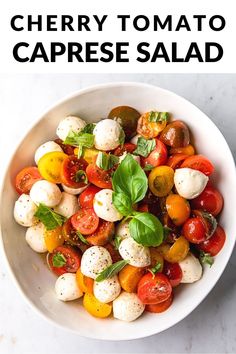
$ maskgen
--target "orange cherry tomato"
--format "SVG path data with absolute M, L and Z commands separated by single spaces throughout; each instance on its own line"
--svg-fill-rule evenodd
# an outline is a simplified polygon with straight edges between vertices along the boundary
M 82 274 L 80 269 L 78 269 L 76 273 L 76 280 L 79 287 L 81 291 L 85 293 L 89 293 L 92 294 L 93 292 L 93 287 L 94 281 L 93 279 L 86 276 Z
M 51 230 L 45 230 L 44 234 L 44 238 L 47 250 L 51 253 L 57 247 L 63 245 L 64 241 L 64 238 L 62 232 L 62 227 L 60 226 L 55 229 Z
M 145 113 L 140 117 L 138 121 L 137 132 L 145 138 L 147 139 L 151 139 L 157 137 L 157 136 L 166 126 L 166 121 L 158 122 L 150 122 L 149 117 L 150 119 L 150 113 L 152 112 L 149 112 Z
M 102 246 L 108 243 L 114 233 L 115 227 L 113 222 L 111 222 L 100 219 L 99 222 L 98 226 L 94 232 L 90 234 L 89 235 L 86 239 L 89 244 L 92 245 Z
M 166 199 L 166 206 L 167 212 L 171 219 L 175 225 L 179 226 L 185 223 L 185 221 L 189 218 L 191 210 L 190 207 L 189 203 L 186 199 L 182 197 L 177 194 L 170 194 Z
M 171 156 L 173 154 L 183 154 L 191 156 L 195 154 L 195 150 L 193 146 L 190 144 L 184 147 L 178 147 L 176 148 L 172 147 L 169 152 L 170 152 Z
M 30 166 L 23 169 L 17 174 L 15 181 L 15 185 L 16 191 L 20 194 L 28 194 L 30 191 L 34 183 L 42 179 L 42 176 L 41 176 L 37 167 Z
M 152 313 L 161 313 L 167 310 L 171 305 L 173 301 L 173 292 L 168 299 L 160 303 L 156 304 L 152 304 L 146 305 L 145 310 Z
M 135 267 L 131 265 L 127 264 L 119 273 L 119 281 L 121 286 L 125 291 L 130 293 L 138 291 L 137 290 L 137 286 L 140 280 L 144 274 L 145 273 L 145 269 L 143 268 Z
M 163 256 L 165 260 L 171 263 L 177 263 L 185 259 L 188 253 L 189 249 L 189 242 L 182 236 L 180 236 L 172 245 L 165 243 L 164 243 L 156 248 L 159 250 L 159 251 Z
M 176 169 L 180 167 L 182 163 L 189 155 L 183 154 L 175 154 L 173 155 L 172 155 L 168 158 L 167 163 L 168 166 L 175 170 Z

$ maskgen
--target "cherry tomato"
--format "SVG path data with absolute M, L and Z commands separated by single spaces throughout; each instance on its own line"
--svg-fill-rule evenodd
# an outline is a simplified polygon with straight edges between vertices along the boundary
M 151 263 L 150 267 L 155 267 L 159 262 L 160 266 L 160 269 L 157 271 L 161 272 L 163 271 L 164 261 L 163 257 L 156 247 L 150 247 L 149 249 L 150 251 Z
M 201 155 L 192 155 L 194 156 L 190 156 L 184 160 L 180 167 L 183 168 L 189 168 L 201 171 L 203 173 L 208 176 L 212 174 L 214 170 L 214 167 L 212 163 L 205 157 Z
M 111 176 L 112 170 L 106 171 L 102 169 L 100 169 L 95 163 L 93 164 L 89 164 L 86 169 L 86 172 L 89 182 L 100 188 L 106 188 L 111 189 L 112 187 L 112 178 Z
M 114 228 L 114 223 L 100 219 L 99 222 L 98 226 L 94 232 L 89 235 L 86 239 L 89 243 L 89 244 L 94 245 L 102 246 L 106 244 L 110 239 L 113 236 L 115 227 Z
M 218 225 L 216 230 L 212 236 L 208 239 L 198 245 L 198 248 L 203 251 L 212 255 L 210 256 L 215 256 L 220 252 L 224 245 L 226 239 L 226 235 L 224 229 L 219 225 Z
M 167 163 L 166 164 L 170 167 L 175 170 L 176 169 L 180 167 L 183 162 L 188 156 L 189 155 L 183 154 L 173 154 L 175 155 L 171 155 L 168 159 Z
M 44 179 L 50 182 L 55 183 L 60 183 L 62 182 L 61 177 L 61 170 L 63 162 L 68 156 L 63 152 L 57 151 L 53 151 L 55 152 L 51 152 L 47 153 L 41 157 L 38 163 L 38 168 L 41 175 Z
M 157 137 L 158 134 L 164 129 L 166 125 L 166 121 L 156 122 L 150 122 L 150 116 L 151 112 L 146 112 L 148 113 L 145 113 L 139 118 L 138 123 L 137 130 L 138 134 L 142 135 L 143 137 L 147 139 L 151 139 Z
M 166 261 L 165 261 L 164 265 L 163 274 L 165 274 L 169 280 L 172 287 L 175 287 L 179 285 L 181 281 L 183 276 L 181 268 L 178 263 L 170 263 Z
M 137 110 L 129 106 L 119 106 L 114 108 L 113 108 L 110 112 L 108 116 L 109 119 L 114 119 L 118 121 L 121 125 L 124 131 L 127 138 L 131 138 L 132 137 L 136 134 L 137 124 L 140 114 Z
M 72 226 L 71 219 L 71 217 L 63 224 L 62 229 L 62 234 L 65 240 L 66 241 L 72 245 L 76 246 L 80 246 L 82 241 L 80 239 L 77 233 L 76 234 L 76 229 Z
M 165 243 L 164 243 L 157 247 L 159 251 L 163 256 L 165 260 L 171 263 L 176 263 L 180 262 L 185 259 L 189 251 L 189 241 L 182 236 L 179 236 L 172 245 Z
M 79 203 L 82 209 L 83 208 L 93 208 L 93 202 L 95 194 L 98 193 L 101 189 L 93 185 L 89 185 L 86 189 L 86 190 L 82 192 L 79 196 Z
M 160 303 L 156 304 L 152 304 L 146 305 L 145 310 L 152 313 L 161 313 L 167 310 L 171 305 L 173 301 L 173 294 L 171 294 L 169 298 L 166 300 Z
M 42 179 L 42 178 L 37 167 L 30 167 L 32 166 L 22 169 L 16 176 L 15 183 L 15 187 L 16 191 L 20 194 L 28 194 L 30 191 L 34 183 Z
M 93 292 L 93 287 L 94 281 L 93 279 L 86 276 L 82 274 L 80 269 L 78 269 L 76 273 L 76 281 L 80 290 L 84 293 L 88 293 L 92 294 Z
M 151 191 L 155 196 L 162 197 L 167 196 L 170 192 L 174 185 L 174 173 L 173 169 L 168 166 L 160 166 L 153 168 L 149 175 L 148 178 L 149 187 Z
M 186 199 L 182 197 L 177 194 L 170 194 L 166 199 L 166 206 L 167 212 L 174 224 L 178 226 L 182 225 L 189 217 L 191 212 L 189 203 Z
M 148 273 L 142 277 L 138 284 L 138 287 L 137 294 L 140 300 L 145 304 L 157 304 L 162 302 L 166 300 L 170 297 L 172 290 L 171 284 L 170 283 L 168 279 L 164 274 L 160 273 L 158 273 L 153 276 L 153 274 L 149 273 Z
M 119 146 L 119 147 L 115 149 L 114 154 L 116 156 L 122 156 L 125 152 L 130 153 L 132 154 L 135 149 L 136 149 L 136 145 L 132 143 L 126 143 L 122 146 Z
M 191 218 L 186 221 L 184 225 L 182 230 L 183 234 L 184 237 L 192 243 L 197 244 L 201 243 L 202 242 L 206 239 L 206 229 L 202 220 L 198 215 L 197 217 Z
M 165 165 L 167 160 L 167 149 L 166 147 L 160 140 L 156 139 L 156 145 L 155 149 L 146 157 L 147 158 L 141 157 L 141 164 L 143 168 L 147 165 L 151 165 L 154 167 L 160 166 L 161 165 Z
M 48 255 L 48 261 L 50 268 L 55 274 L 59 276 L 63 274 L 68 272 L 75 273 L 79 269 L 81 260 L 81 256 L 80 252 L 76 249 L 70 246 L 66 245 L 61 245 L 63 246 L 59 246 L 53 250 L 53 252 Z M 53 261 L 54 257 L 58 257 L 58 256 L 65 260 L 66 263 L 62 266 L 61 267 L 57 267 L 53 264 L 54 262 Z
M 64 241 L 65 241 L 62 232 L 62 228 L 63 227 L 59 226 L 58 227 L 52 230 L 45 230 L 44 235 L 44 239 L 46 247 L 48 251 L 49 252 L 53 252 L 54 249 L 59 246 L 63 245 Z
M 195 150 L 193 146 L 189 144 L 190 145 L 184 146 L 186 147 L 171 148 L 169 152 L 170 152 L 171 156 L 173 154 L 183 154 L 191 156 L 195 154 Z
M 58 144 L 62 149 L 65 154 L 70 155 L 74 155 L 74 147 L 70 145 L 66 144 L 65 145 L 61 139 L 55 139 L 54 142 Z
M 70 156 L 69 156 L 63 161 L 61 171 L 61 177 L 62 183 L 69 187 L 74 188 L 79 188 L 83 187 L 87 184 L 85 171 L 87 166 L 88 166 L 87 162 L 82 158 L 78 159 L 76 156 L 72 155 Z
M 193 215 L 199 217 L 200 217 L 205 228 L 206 238 L 207 239 L 211 237 L 215 231 L 217 227 L 217 222 L 214 216 L 211 214 L 210 213 L 199 210 L 193 210 Z
M 122 259 L 119 252 L 111 242 L 109 242 L 102 246 L 107 249 L 111 256 L 113 264 L 114 263 L 115 263 L 121 260 L 122 260 Z
M 98 227 L 99 223 L 99 218 L 96 214 L 92 208 L 90 209 L 81 209 L 71 217 L 71 223 L 74 228 L 82 234 L 85 235 L 89 235 L 94 233 Z
M 138 206 L 138 211 L 143 212 L 149 212 L 149 208 L 147 203 L 140 203 Z
M 83 305 L 84 307 L 92 316 L 100 318 L 105 318 L 107 317 L 111 314 L 112 310 L 112 305 L 109 303 L 102 303 L 98 300 L 97 300 L 93 294 L 89 293 L 85 293 L 85 294 L 83 298 Z
M 176 120 L 166 126 L 164 130 L 162 132 L 160 136 L 160 140 L 165 144 L 174 148 L 187 147 L 185 146 L 189 145 L 190 140 L 190 136 L 188 128 L 185 123 L 181 122 L 183 121 Z
M 191 205 L 193 209 L 198 209 L 203 210 L 210 213 L 214 216 L 217 216 L 221 211 L 223 207 L 223 198 L 220 192 L 215 188 L 211 186 L 207 186 L 201 194 L 196 198 L 191 200 Z

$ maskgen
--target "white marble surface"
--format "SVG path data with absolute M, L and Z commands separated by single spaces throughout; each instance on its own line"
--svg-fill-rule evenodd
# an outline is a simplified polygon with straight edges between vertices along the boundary
M 0 354 L 29 353 L 39 354 L 100 353 L 236 353 L 236 252 L 235 250 L 222 277 L 209 295 L 197 309 L 183 321 L 172 328 L 160 334 L 141 340 L 122 342 L 109 342 L 89 340 L 61 330 L 48 323 L 31 310 L 20 296 L 11 280 L 0 255 Z M 59 99 L 73 91 L 93 84 L 114 81 L 139 81 L 149 83 L 172 90 L 190 100 L 206 113 L 218 126 L 226 138 L 236 157 L 236 75 L 154 75 L 145 75 L 141 74 L 129 75 L 100 74 L 78 75 L 56 75 L 0 75 L 0 129 L 1 175 L 16 144 L 41 113 Z

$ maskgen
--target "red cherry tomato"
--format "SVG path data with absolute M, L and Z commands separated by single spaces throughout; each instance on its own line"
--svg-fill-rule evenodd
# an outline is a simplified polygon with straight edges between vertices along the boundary
M 96 214 L 92 208 L 90 209 L 81 209 L 75 214 L 71 217 L 71 223 L 74 228 L 82 234 L 85 235 L 89 235 L 95 232 L 98 227 L 99 223 L 99 218 Z
M 182 163 L 189 155 L 183 154 L 173 154 L 175 155 L 171 155 L 168 160 L 167 163 L 168 166 L 175 170 L 175 169 L 179 168 Z
M 119 146 L 119 147 L 115 149 L 114 154 L 114 155 L 119 156 L 123 155 L 123 153 L 128 152 L 126 153 L 131 153 L 131 155 L 136 148 L 136 145 L 132 143 L 126 143 L 122 146 Z
M 74 188 L 79 188 L 83 187 L 87 184 L 86 181 L 86 176 L 85 171 L 88 164 L 83 158 L 78 159 L 75 155 L 70 155 L 63 161 L 62 166 L 61 175 L 62 183 L 69 187 Z M 80 174 L 78 173 L 82 171 L 85 173 Z
M 155 149 L 146 157 L 147 158 L 141 157 L 141 163 L 142 167 L 145 167 L 147 165 L 151 165 L 154 167 L 155 167 L 166 164 L 167 158 L 167 149 L 164 143 L 157 139 L 155 139 L 156 141 L 156 145 Z
M 66 144 L 65 145 L 61 139 L 56 139 L 54 140 L 59 146 L 60 144 L 60 146 L 65 154 L 70 155 L 74 155 L 74 150 L 75 148 L 73 146 Z
M 74 273 L 79 269 L 81 261 L 81 253 L 76 249 L 70 246 L 66 245 L 61 245 L 63 246 L 57 246 L 52 253 L 48 254 L 48 261 L 50 269 L 57 275 L 59 276 L 67 272 Z M 54 259 L 58 258 L 59 255 L 60 259 L 65 260 L 65 264 L 62 266 L 55 266 L 54 261 Z
M 224 229 L 219 225 L 218 225 L 215 232 L 214 233 L 211 237 L 198 245 L 198 248 L 203 251 L 212 255 L 210 256 L 214 256 L 216 255 L 220 252 L 224 245 L 226 239 L 226 235 Z
M 99 222 L 99 224 L 95 231 L 86 238 L 86 240 L 90 243 L 88 244 L 102 246 L 106 244 L 114 233 L 115 228 L 113 222 L 111 222 L 100 219 Z
M 160 303 L 156 304 L 152 304 L 146 305 L 145 310 L 152 313 L 161 313 L 167 310 L 171 305 L 173 301 L 173 294 L 171 294 L 169 298 L 166 300 Z
M 201 243 L 202 242 L 206 239 L 206 229 L 202 220 L 201 217 L 197 216 L 198 217 L 190 218 L 184 223 L 182 231 L 183 235 L 186 239 L 192 243 L 197 244 Z
M 93 202 L 95 194 L 102 190 L 94 185 L 89 185 L 86 189 L 86 190 L 82 192 L 79 196 L 79 203 L 82 209 L 83 208 L 87 208 L 85 209 L 93 208 Z
M 201 171 L 203 173 L 208 176 L 212 174 L 214 170 L 214 167 L 212 163 L 205 157 L 201 155 L 194 155 L 186 158 L 180 167 L 183 168 L 189 168 Z
M 165 274 L 169 280 L 172 287 L 175 287 L 179 285 L 181 281 L 183 276 L 181 268 L 178 263 L 170 263 L 166 261 L 164 263 L 163 274 Z
M 158 273 L 153 276 L 153 274 L 149 273 L 142 277 L 138 284 L 138 289 L 137 294 L 141 301 L 145 304 L 157 304 L 166 300 L 170 297 L 172 290 L 172 288 L 170 282 L 167 277 L 163 274 L 162 273 Z
M 17 174 L 15 181 L 15 187 L 16 191 L 20 194 L 24 194 L 23 193 L 27 194 L 31 191 L 30 190 L 34 183 L 42 179 L 42 178 L 37 167 L 27 167 L 23 169 Z
M 95 164 L 89 164 L 86 169 L 86 172 L 89 182 L 100 188 L 106 188 L 111 189 L 112 187 L 112 179 L 111 174 L 112 170 L 106 171 L 102 169 L 101 169 Z
M 207 186 L 201 194 L 196 198 L 191 200 L 191 207 L 194 209 L 198 209 L 203 210 L 210 213 L 214 216 L 217 216 L 221 211 L 223 207 L 223 198 L 220 192 L 215 188 L 211 186 Z

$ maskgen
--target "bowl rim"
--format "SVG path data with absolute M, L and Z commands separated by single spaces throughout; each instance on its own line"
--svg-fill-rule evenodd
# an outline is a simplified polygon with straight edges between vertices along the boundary
M 56 100 L 54 104 L 51 105 L 40 113 L 37 118 L 28 128 L 26 133 L 18 139 L 15 149 L 11 153 L 11 157 L 5 168 L 5 172 L 2 174 L 1 179 L 0 202 L 1 202 L 3 193 L 4 183 L 7 177 L 8 171 L 17 150 L 24 140 L 26 136 L 42 119 L 44 117 L 49 114 L 52 110 L 65 103 L 69 100 L 81 95 L 98 90 L 106 88 L 123 87 L 130 87 L 128 86 L 141 87 L 159 90 L 188 104 L 205 116 L 204 118 L 213 125 L 221 136 L 225 143 L 228 151 L 228 156 L 230 160 L 230 164 L 234 166 L 235 182 L 236 180 L 236 165 L 230 148 L 226 140 L 220 130 L 212 120 L 200 109 L 194 104 L 185 98 L 172 91 L 155 85 L 134 81 L 120 81 L 115 82 L 110 82 L 92 85 L 81 89 L 76 90 L 60 99 Z M 173 320 L 172 322 L 165 325 L 158 332 L 154 329 L 150 328 L 148 334 L 131 335 L 127 338 L 118 339 L 114 337 L 95 335 L 97 334 L 81 334 L 76 330 L 63 325 L 50 318 L 31 301 L 16 278 L 15 274 L 8 260 L 3 241 L 2 220 L 2 214 L 0 211 L 0 248 L 4 261 L 6 267 L 16 287 L 21 294 L 27 304 L 37 313 L 43 318 L 58 328 L 62 329 L 81 337 L 95 340 L 118 341 L 134 340 L 148 337 L 162 332 L 172 327 L 180 322 L 185 318 L 191 314 L 208 295 L 212 291 L 219 279 L 222 275 L 229 261 L 236 243 L 236 237 L 228 252 L 228 257 L 218 274 L 214 279 L 213 285 L 211 287 L 204 296 L 199 299 L 189 311 L 181 316 L 179 316 L 177 321 Z

